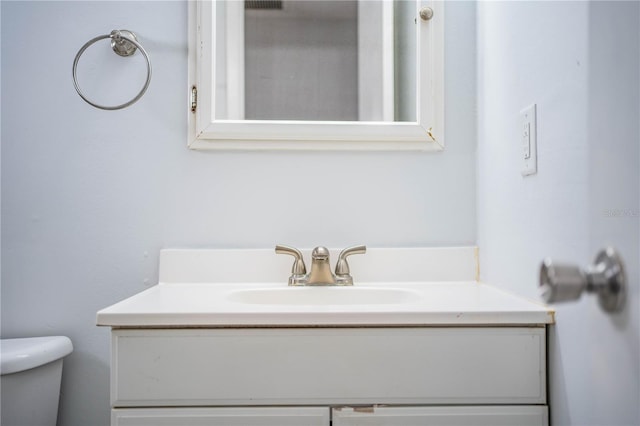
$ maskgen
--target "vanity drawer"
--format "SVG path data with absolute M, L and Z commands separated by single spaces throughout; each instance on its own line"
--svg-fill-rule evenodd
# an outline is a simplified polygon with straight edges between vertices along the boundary
M 546 386 L 545 327 L 463 327 L 402 328 L 187 329 L 115 329 L 112 334 L 111 402 L 113 407 L 176 406 L 296 405 L 420 404 L 546 404 Z

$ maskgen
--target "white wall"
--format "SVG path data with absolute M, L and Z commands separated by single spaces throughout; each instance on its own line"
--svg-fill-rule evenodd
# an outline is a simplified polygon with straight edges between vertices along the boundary
M 545 256 L 586 266 L 598 249 L 610 244 L 618 248 L 626 262 L 630 288 L 629 300 L 625 312 L 611 316 L 601 312 L 593 295 L 572 304 L 557 305 L 556 325 L 551 330 L 549 343 L 551 416 L 553 425 L 640 425 L 639 274 L 640 226 L 638 221 L 640 176 L 638 171 L 640 98 L 639 88 L 640 12 L 638 2 L 482 2 L 478 7 L 478 228 L 482 279 L 537 300 L 538 266 Z M 538 104 L 538 174 L 524 179 L 520 174 L 522 153 L 518 111 L 532 103 Z M 620 209 L 628 212 L 621 217 L 606 217 L 606 210 Z
M 95 326 L 95 311 L 156 283 L 158 251 L 163 247 L 271 247 L 280 242 L 308 248 L 319 244 L 338 247 L 361 242 L 372 246 L 425 246 L 474 244 L 476 240 L 475 201 L 475 5 L 468 3 L 447 4 L 446 150 L 442 153 L 239 153 L 189 151 L 186 147 L 186 91 L 187 53 L 186 2 L 83 2 L 1 2 L 2 101 L 2 337 L 66 334 L 74 341 L 75 351 L 65 362 L 60 424 L 84 426 L 108 424 L 109 331 Z M 116 28 L 130 29 L 138 33 L 153 62 L 154 74 L 149 90 L 139 103 L 121 112 L 97 111 L 78 98 L 71 83 L 71 64 L 78 49 L 91 38 Z M 136 87 L 128 78 L 142 64 L 123 60 L 112 65 L 117 74 L 103 77 L 118 79 L 128 91 Z M 92 55 L 114 56 L 105 41 L 91 48 Z M 125 90 L 107 85 L 113 96 L 123 96 Z M 100 76 L 100 69 L 85 71 Z

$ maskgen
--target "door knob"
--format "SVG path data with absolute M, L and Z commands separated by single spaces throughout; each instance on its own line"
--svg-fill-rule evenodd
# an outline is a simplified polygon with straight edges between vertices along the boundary
M 579 299 L 584 291 L 597 294 L 601 308 L 608 312 L 616 312 L 623 309 L 626 298 L 626 277 L 622 260 L 615 249 L 609 247 L 599 252 L 591 265 L 584 268 L 575 265 L 555 262 L 548 258 L 544 259 L 540 267 L 539 282 L 540 295 L 546 303 L 553 303 L 570 301 Z

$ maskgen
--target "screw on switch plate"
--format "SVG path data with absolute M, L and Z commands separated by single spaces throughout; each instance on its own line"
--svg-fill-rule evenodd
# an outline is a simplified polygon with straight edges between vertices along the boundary
M 537 173 L 537 143 L 536 120 L 536 104 L 534 104 L 520 111 L 520 116 L 521 130 L 520 139 L 522 147 L 522 155 L 523 167 L 521 171 L 523 176 L 528 176 Z

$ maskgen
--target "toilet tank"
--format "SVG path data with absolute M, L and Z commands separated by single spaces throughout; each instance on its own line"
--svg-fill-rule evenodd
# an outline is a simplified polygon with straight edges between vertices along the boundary
M 63 357 L 69 354 L 73 349 L 70 339 L 63 336 L 10 339 L 0 339 L 0 371 L 1 407 L 0 414 L 2 426 L 56 426 L 62 369 Z

